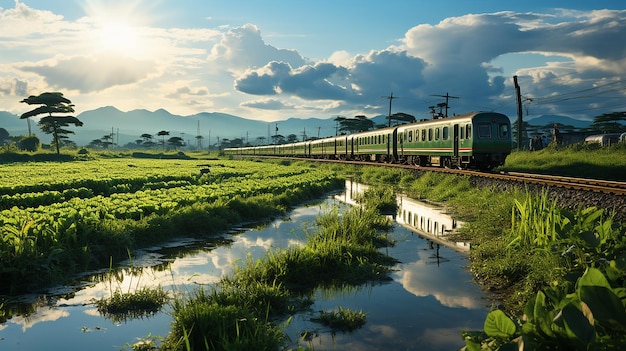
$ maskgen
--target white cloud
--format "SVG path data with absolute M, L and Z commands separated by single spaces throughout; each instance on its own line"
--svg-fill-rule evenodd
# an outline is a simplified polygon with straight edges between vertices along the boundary
M 279 49 L 270 45 L 266 44 L 261 36 L 261 32 L 255 25 L 247 24 L 241 27 L 233 28 L 224 34 L 219 44 L 214 45 L 208 58 L 210 60 L 225 65 L 223 68 L 228 70 L 237 71 L 266 65 L 269 61 L 278 61 L 285 62 L 294 67 L 298 67 L 304 64 L 304 60 L 295 50 L 287 49 Z
M 280 100 L 274 99 L 264 99 L 262 100 L 247 101 L 242 103 L 241 106 L 246 107 L 265 110 L 277 110 L 292 109 L 295 107 Z
M 54 62 L 35 65 L 25 65 L 20 68 L 24 71 L 36 73 L 44 77 L 50 86 L 66 89 L 77 90 L 82 93 L 88 93 L 97 92 L 118 85 L 124 85 L 134 83 L 146 78 L 149 74 L 155 72 L 155 63 L 148 61 L 140 61 L 132 58 L 119 56 L 97 57 L 87 57 L 78 56 L 69 58 L 59 58 Z

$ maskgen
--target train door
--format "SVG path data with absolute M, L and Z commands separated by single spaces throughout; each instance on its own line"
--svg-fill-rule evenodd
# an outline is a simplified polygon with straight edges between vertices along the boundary
M 459 156 L 459 126 L 458 124 L 454 124 L 453 129 L 453 154 L 455 158 Z

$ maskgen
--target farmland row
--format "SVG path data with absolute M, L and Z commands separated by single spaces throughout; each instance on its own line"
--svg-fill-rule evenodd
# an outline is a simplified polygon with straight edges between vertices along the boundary
M 60 279 L 59 275 L 78 271 L 104 263 L 108 263 L 109 259 L 123 257 L 129 249 L 181 235 L 210 234 L 240 221 L 256 219 L 279 212 L 297 200 L 315 197 L 339 185 L 332 172 L 301 166 L 284 166 L 268 163 L 238 162 L 228 167 L 218 167 L 209 174 L 200 175 L 196 168 L 188 181 L 163 182 L 161 186 L 134 191 L 135 183 L 139 177 L 125 176 L 120 172 L 114 189 L 120 190 L 122 184 L 129 184 L 122 192 L 110 192 L 109 196 L 95 195 L 92 189 L 82 187 L 73 189 L 68 184 L 62 192 L 44 191 L 38 194 L 52 198 L 51 204 L 31 206 L 25 201 L 19 206 L 15 205 L 19 199 L 11 198 L 16 201 L 11 208 L 0 211 L 0 226 L 2 233 L 0 244 L 0 279 L 13 282 L 9 289 L 14 291 L 26 290 L 50 280 Z M 120 183 L 124 179 L 136 179 L 131 183 Z M 67 193 L 85 195 L 66 198 Z M 163 177 L 173 176 L 164 170 Z

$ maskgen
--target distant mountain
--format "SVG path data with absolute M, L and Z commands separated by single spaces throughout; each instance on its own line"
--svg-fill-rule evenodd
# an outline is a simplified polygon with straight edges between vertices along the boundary
M 338 126 L 333 117 L 327 118 L 290 118 L 286 120 L 269 122 L 248 119 L 224 113 L 206 112 L 185 116 L 175 115 L 163 109 L 152 111 L 141 109 L 124 112 L 112 106 L 107 106 L 81 113 L 75 116 L 85 124 L 81 127 L 69 127 L 76 133 L 69 138 L 79 145 L 87 145 L 92 141 L 113 133 L 117 145 L 126 145 L 140 139 L 142 134 L 151 134 L 156 140 L 158 131 L 167 130 L 170 136 L 182 137 L 188 144 L 195 145 L 198 132 L 203 138 L 202 145 L 216 144 L 218 140 L 239 138 L 254 144 L 258 138 L 266 139 L 278 133 L 286 138 L 292 134 L 297 136 L 298 140 L 302 140 L 303 135 L 310 137 L 323 137 L 335 135 Z M 588 127 L 593 121 L 585 121 L 557 115 L 546 115 L 526 120 L 530 125 L 541 126 L 557 123 L 582 128 Z M 0 111 L 0 127 L 5 129 L 12 135 L 25 135 L 28 131 L 27 122 L 19 119 L 17 115 Z M 51 142 L 51 136 L 41 133 L 36 121 L 31 121 L 31 128 L 45 144 Z M 370 118 L 377 125 L 388 123 L 385 114 Z
M 583 120 L 575 119 L 570 117 L 555 115 L 544 115 L 526 120 L 530 125 L 537 126 L 550 126 L 556 124 L 569 125 L 578 128 L 586 128 L 590 126 L 593 122 L 592 120 Z

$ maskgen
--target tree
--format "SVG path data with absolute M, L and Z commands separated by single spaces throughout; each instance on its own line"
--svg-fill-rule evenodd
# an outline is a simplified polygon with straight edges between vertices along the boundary
M 10 136 L 9 132 L 4 128 L 0 128 L 0 145 L 4 144 L 9 138 Z
M 298 139 L 298 138 L 296 134 L 289 134 L 287 137 L 287 142 L 289 143 L 293 143 L 299 140 Z
M 38 150 L 40 146 L 40 141 L 38 137 L 34 135 L 28 135 L 30 136 L 25 136 L 18 140 L 17 143 L 18 148 L 21 150 L 27 151 L 34 152 Z
M 111 145 L 114 144 L 113 141 L 113 135 L 111 134 L 107 134 L 100 138 L 101 142 L 102 140 L 101 146 L 106 149 Z
M 406 122 L 400 124 L 411 123 L 416 122 L 416 118 L 414 116 L 404 113 L 400 112 L 392 115 L 388 117 L 389 121 L 389 125 L 391 125 L 391 120 L 394 120 L 400 122 Z
M 202 148 L 202 140 L 205 138 L 201 135 L 199 135 L 195 136 L 195 137 L 197 145 L 197 148 L 200 149 Z
M 140 136 L 141 137 L 143 141 L 142 143 L 138 142 L 137 143 L 139 146 L 140 144 L 143 145 L 145 147 L 150 147 L 156 145 L 156 144 L 153 140 L 152 142 L 153 136 L 153 135 L 146 133 L 145 133 Z
M 165 136 L 169 136 L 169 132 L 164 130 L 157 132 L 157 136 L 161 136 L 162 138 L 162 145 L 165 146 Z
M 31 96 L 19 102 L 26 103 L 30 105 L 43 105 L 21 115 L 20 119 L 28 118 L 42 114 L 49 114 L 41 119 L 38 124 L 44 133 L 53 135 L 53 139 L 52 143 L 56 146 L 57 155 L 60 155 L 60 147 L 63 139 L 67 139 L 69 134 L 73 134 L 74 132 L 65 128 L 72 124 L 79 127 L 84 124 L 74 116 L 53 116 L 53 113 L 74 113 L 74 108 L 70 100 L 64 97 L 62 93 L 58 92 L 46 92 L 36 96 Z
M 339 116 L 334 120 L 339 123 L 339 131 L 344 132 L 349 134 L 364 131 L 370 130 L 374 126 L 374 122 L 363 115 L 358 115 L 353 118 L 347 118 Z
M 274 144 L 283 144 L 285 140 L 285 138 L 283 135 L 279 134 L 276 134 L 271 136 L 272 142 Z
M 184 140 L 180 137 L 172 137 L 168 139 L 168 144 L 174 148 L 175 151 L 177 147 L 185 146 L 184 145 Z
M 613 112 L 611 113 L 603 114 L 599 116 L 594 117 L 594 120 L 592 124 L 592 129 L 600 131 L 604 133 L 618 133 L 623 131 L 626 127 L 621 121 L 626 121 L 626 112 Z

